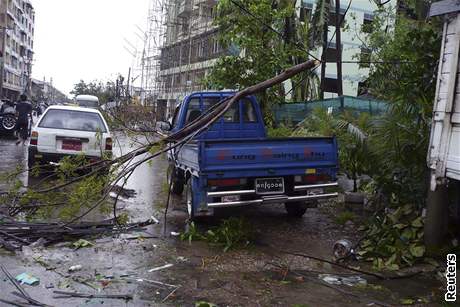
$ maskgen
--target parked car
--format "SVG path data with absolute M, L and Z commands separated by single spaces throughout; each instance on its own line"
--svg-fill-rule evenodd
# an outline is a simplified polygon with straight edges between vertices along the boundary
M 288 138 L 271 139 L 267 138 L 262 115 L 255 97 L 250 96 L 239 101 L 205 132 L 198 136 L 191 142 L 169 154 L 169 175 L 172 182 L 172 191 L 177 194 L 181 194 L 185 187 L 187 208 L 191 220 L 212 215 L 215 208 L 263 205 L 283 203 L 289 216 L 301 217 L 309 206 L 314 206 L 316 200 L 337 197 L 337 192 L 328 190 L 337 186 L 336 175 L 338 168 L 338 152 L 336 139 L 332 137 Z M 175 111 L 172 122 L 162 127 L 170 132 L 178 131 L 198 117 L 224 98 L 235 94 L 231 92 L 198 92 L 187 96 Z
M 1 101 L 0 104 L 0 128 L 1 132 L 8 134 L 13 134 L 15 130 L 17 120 L 16 115 L 15 109 L 15 105 L 13 102 L 7 101 Z
M 87 158 L 94 161 L 99 159 L 105 154 L 111 155 L 112 149 L 112 140 L 108 125 L 100 112 L 94 109 L 68 106 L 49 106 L 32 129 L 30 141 L 28 148 L 28 164 L 29 168 L 37 164 L 46 164 L 50 162 L 58 163 L 64 156 L 85 154 Z

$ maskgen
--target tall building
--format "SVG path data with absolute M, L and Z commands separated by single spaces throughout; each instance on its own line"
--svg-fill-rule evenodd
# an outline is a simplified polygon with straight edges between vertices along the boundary
M 369 65 L 371 51 L 363 44 L 366 35 L 372 31 L 370 26 L 374 17 L 374 13 L 378 8 L 376 1 L 368 0 L 340 0 L 340 20 L 344 20 L 341 30 L 341 47 L 343 64 L 342 65 L 343 95 L 356 96 L 364 94 L 365 82 L 369 74 Z M 337 97 L 337 47 L 335 37 L 335 25 L 336 17 L 335 0 L 331 1 L 327 38 L 326 62 L 327 61 L 324 84 L 324 98 L 330 98 Z M 309 16 L 312 16 L 317 0 L 302 0 L 297 2 L 298 12 L 300 19 L 309 20 Z M 385 3 L 385 7 L 396 8 L 397 0 L 391 0 Z M 315 55 L 320 59 L 323 52 L 323 48 L 318 48 Z M 318 75 L 321 75 L 321 68 L 317 70 Z
M 217 27 L 213 25 L 213 22 L 217 0 L 167 0 L 166 32 L 160 56 L 159 82 L 157 102 L 167 108 L 169 114 L 178 99 L 193 91 L 198 91 L 203 89 L 201 82 L 207 72 L 213 65 L 218 57 L 224 54 L 224 51 L 219 44 L 217 37 L 218 31 Z
M 31 73 L 33 57 L 35 13 L 31 0 L 0 0 L 0 53 L 2 61 L 0 63 L 0 76 L 4 75 L 0 80 L 0 97 L 16 100 L 21 93 L 30 93 L 31 83 Z

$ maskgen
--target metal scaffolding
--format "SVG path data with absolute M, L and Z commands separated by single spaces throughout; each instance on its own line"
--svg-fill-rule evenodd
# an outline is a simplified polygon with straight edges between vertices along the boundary
M 166 19 L 170 0 L 150 0 L 147 23 L 147 28 L 144 34 L 143 50 L 138 56 L 141 75 L 141 104 L 152 104 L 159 90 L 162 86 L 159 76 L 160 68 L 160 58 L 161 50 L 166 34 Z

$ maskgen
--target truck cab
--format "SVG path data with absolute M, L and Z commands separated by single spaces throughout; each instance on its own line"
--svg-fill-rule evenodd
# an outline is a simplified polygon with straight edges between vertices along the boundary
M 227 138 L 266 138 L 266 133 L 261 113 L 255 97 L 250 96 L 241 100 L 230 108 L 211 128 L 200 136 L 200 139 Z M 232 96 L 234 92 L 202 92 L 189 95 L 176 108 L 171 123 L 171 132 L 175 132 L 184 127 L 217 104 L 224 98 Z

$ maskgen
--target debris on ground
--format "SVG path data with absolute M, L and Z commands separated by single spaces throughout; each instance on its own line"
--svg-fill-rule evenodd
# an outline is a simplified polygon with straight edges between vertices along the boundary
M 341 239 L 337 241 L 336 241 L 333 246 L 333 252 L 335 259 L 341 259 L 345 258 L 354 253 L 353 246 L 353 245 L 350 240 L 345 239 Z
M 9 280 L 13 285 L 19 292 L 12 292 L 12 294 L 19 297 L 28 302 L 29 305 L 47 307 L 49 306 L 34 299 L 27 293 L 4 266 L 0 265 L 0 268 Z M 10 304 L 18 306 L 25 306 L 28 304 L 8 301 L 4 299 L 0 299 L 0 301 Z
M 161 270 L 172 267 L 174 265 L 172 264 L 167 264 L 162 266 L 154 268 L 153 268 L 149 270 L 148 271 L 148 272 L 152 272 Z
M 346 277 L 329 274 L 321 274 L 317 277 L 325 282 L 332 285 L 345 285 L 350 286 L 363 285 L 367 285 L 367 281 L 363 278 L 359 276 L 348 276 Z
M 82 265 L 74 265 L 70 267 L 69 267 L 68 271 L 71 272 L 73 272 L 78 271 L 82 269 Z
M 72 242 L 72 247 L 74 247 L 76 249 L 87 247 L 95 246 L 94 245 L 93 243 L 88 241 L 84 239 L 79 239 L 79 240 L 73 243 Z
M 115 198 L 121 197 L 126 199 L 135 197 L 137 193 L 136 192 L 134 189 L 127 189 L 121 186 L 117 185 L 114 185 L 111 190 L 110 197 Z
M 195 307 L 216 307 L 218 306 L 214 304 L 209 302 L 203 301 L 197 301 L 199 302 L 195 302 Z
M 39 284 L 40 282 L 41 281 L 37 278 L 27 273 L 21 273 L 15 277 L 16 281 L 21 282 L 19 283 L 28 285 L 32 286 L 35 286 Z
M 131 300 L 133 299 L 133 295 L 129 294 L 99 294 L 101 293 L 95 294 L 91 294 L 75 292 L 56 290 L 52 293 L 59 294 L 58 296 L 54 296 L 54 298 L 67 298 L 71 297 L 88 298 L 105 298 L 116 299 Z
M 114 233 L 123 233 L 131 231 L 142 231 L 143 227 L 153 224 L 152 220 L 136 223 L 131 223 L 123 225 L 118 225 L 115 220 L 111 219 L 97 222 L 84 222 L 75 224 L 55 223 L 39 223 L 16 221 L 12 219 L 2 220 L 0 227 L 0 247 L 2 246 L 6 249 L 12 251 L 21 249 L 22 246 L 27 246 L 42 238 L 43 245 L 47 246 L 54 243 L 65 241 L 71 238 L 75 239 L 90 236 Z M 86 241 L 81 241 L 77 244 L 84 245 Z

